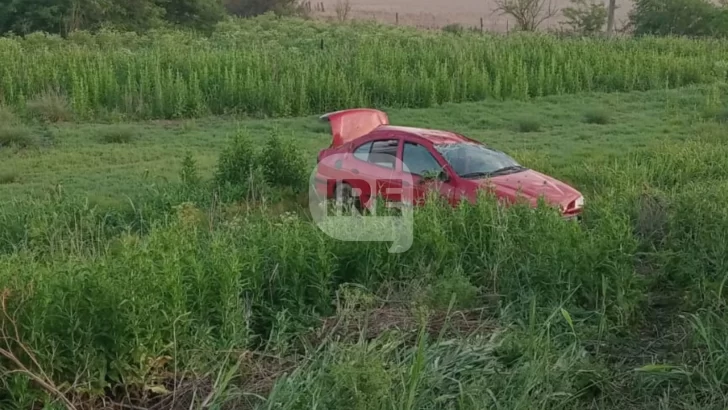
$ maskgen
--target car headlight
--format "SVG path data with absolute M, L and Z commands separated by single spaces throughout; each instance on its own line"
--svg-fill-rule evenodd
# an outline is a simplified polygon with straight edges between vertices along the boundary
M 582 208 L 584 205 L 584 198 L 585 197 L 581 196 L 575 200 L 574 205 L 575 208 L 578 209 Z

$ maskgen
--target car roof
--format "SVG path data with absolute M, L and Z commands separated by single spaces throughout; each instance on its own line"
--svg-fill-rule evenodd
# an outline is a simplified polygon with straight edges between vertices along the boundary
M 403 126 L 384 125 L 377 127 L 377 131 L 390 131 L 409 134 L 426 139 L 434 144 L 446 144 L 455 143 L 470 142 L 470 139 L 461 135 L 447 131 Z

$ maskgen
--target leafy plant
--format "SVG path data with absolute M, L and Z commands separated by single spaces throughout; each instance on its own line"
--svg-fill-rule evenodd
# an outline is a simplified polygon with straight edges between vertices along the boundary
M 458 267 L 454 271 L 435 279 L 429 290 L 429 304 L 433 307 L 440 309 L 446 310 L 450 307 L 451 301 L 454 299 L 453 309 L 465 309 L 477 307 L 478 288 L 471 283 L 467 277 L 463 274 L 462 269 Z
M 182 167 L 180 173 L 180 177 L 183 184 L 190 186 L 194 186 L 199 184 L 201 180 L 198 171 L 196 162 L 193 157 L 191 152 L 187 151 L 182 161 Z
M 228 145 L 220 155 L 214 177 L 216 184 L 223 186 L 227 184 L 243 186 L 248 184 L 257 167 L 256 154 L 254 146 L 247 133 L 240 130 L 232 139 Z

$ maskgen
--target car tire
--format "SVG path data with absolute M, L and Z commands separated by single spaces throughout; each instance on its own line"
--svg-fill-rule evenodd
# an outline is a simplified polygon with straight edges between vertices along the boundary
M 359 198 L 354 195 L 352 186 L 347 183 L 340 183 L 336 185 L 334 192 L 334 198 L 335 208 L 337 212 L 342 212 L 345 214 L 350 214 L 352 209 L 353 208 L 360 212 L 361 210 L 361 206 Z

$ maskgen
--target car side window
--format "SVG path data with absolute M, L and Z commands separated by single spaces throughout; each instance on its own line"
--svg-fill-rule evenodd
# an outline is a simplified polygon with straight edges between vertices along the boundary
M 370 153 L 368 158 L 368 162 L 380 166 L 392 169 L 395 167 L 398 145 L 398 140 L 394 139 L 386 140 L 374 141 L 372 144 Z
M 442 168 L 441 166 L 425 146 L 409 142 L 405 142 L 403 154 L 403 171 L 416 175 L 423 175 L 429 172 L 439 172 Z
M 364 161 L 368 161 L 369 156 L 373 142 L 368 142 L 358 147 L 354 152 L 354 157 L 360 160 Z

